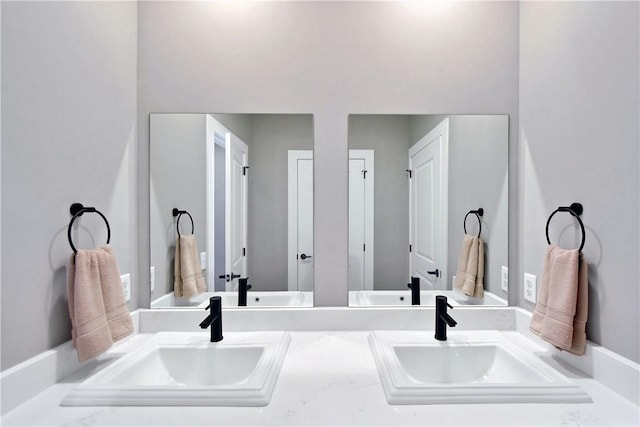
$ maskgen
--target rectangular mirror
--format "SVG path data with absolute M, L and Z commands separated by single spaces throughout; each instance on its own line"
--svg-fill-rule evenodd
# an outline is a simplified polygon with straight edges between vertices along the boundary
M 434 305 L 435 295 L 446 295 L 451 305 L 507 305 L 508 297 L 507 277 L 508 255 L 508 140 L 509 124 L 507 115 L 349 115 L 349 306 Z
M 220 295 L 224 307 L 313 306 L 313 116 L 308 114 L 167 114 L 150 114 L 150 232 L 151 308 L 183 307 L 203 308 L 208 305 L 210 296 Z

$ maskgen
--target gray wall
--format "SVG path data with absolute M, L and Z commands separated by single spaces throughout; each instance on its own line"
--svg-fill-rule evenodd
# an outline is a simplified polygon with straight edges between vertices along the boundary
M 460 248 L 464 233 L 463 220 L 468 211 L 481 207 L 485 210 L 482 219 L 482 237 L 485 242 L 485 288 L 494 294 L 507 299 L 508 295 L 501 288 L 501 266 L 508 266 L 508 162 L 509 144 L 508 140 L 509 118 L 503 115 L 436 115 L 434 116 L 412 116 L 412 144 L 418 141 L 445 118 L 449 116 L 449 185 L 448 264 L 449 276 L 446 282 L 448 288 L 452 287 L 452 278 L 456 271 Z M 467 218 L 467 232 L 477 234 L 477 219 L 473 214 Z
M 252 130 L 252 114 L 237 114 L 215 113 L 209 115 L 219 122 L 235 135 L 248 145 L 250 145 L 253 139 Z
M 138 173 L 143 177 L 148 173 L 147 126 L 148 112 L 197 112 L 310 113 L 314 115 L 315 234 L 314 303 L 320 306 L 347 305 L 348 273 L 347 123 L 349 114 L 472 112 L 490 114 L 509 114 L 517 130 L 518 84 L 518 4 L 509 2 L 450 2 L 443 7 L 427 2 L 403 3 L 385 2 L 245 2 L 242 13 L 220 2 L 140 2 L 139 7 L 138 105 L 139 129 Z M 148 221 L 149 184 L 140 179 L 138 215 L 141 223 Z M 141 245 L 138 254 L 142 267 L 148 258 L 148 249 Z M 148 231 L 140 229 L 140 241 L 148 241 Z
M 521 268 L 517 280 L 510 283 L 519 290 L 518 304 L 531 311 L 534 306 L 522 299 L 522 273 L 527 272 L 540 276 L 546 243 L 544 230 L 548 215 L 558 207 L 576 201 L 584 204 L 583 220 L 587 231 L 584 253 L 589 265 L 589 314 L 586 333 L 589 339 L 635 361 L 639 361 L 639 237 L 639 119 L 640 115 L 639 60 L 639 4 L 610 2 L 542 3 L 526 2 L 520 6 L 520 110 L 519 207 L 518 260 Z M 551 239 L 565 247 L 577 247 L 580 235 L 567 215 L 557 214 L 552 221 Z
M 409 278 L 409 216 L 408 212 L 409 196 L 408 178 L 406 171 L 408 164 L 408 151 L 410 147 L 410 116 L 402 115 L 349 115 L 349 149 L 374 149 L 374 289 L 381 290 L 406 289 Z
M 136 194 L 136 70 L 137 4 L 128 2 L 67 2 L 63 3 L 2 1 L 2 35 L 2 225 L 2 370 L 70 339 L 70 324 L 67 305 L 66 286 L 67 264 L 71 253 L 66 234 L 70 218 L 69 207 L 74 201 L 97 207 L 108 219 L 112 230 L 111 242 L 117 255 L 120 273 L 132 273 L 132 283 L 136 283 L 137 247 Z M 90 214 L 80 220 L 74 239 L 77 247 L 87 248 L 103 244 L 106 239 L 105 226 L 99 216 Z M 134 285 L 130 307 L 136 308 L 136 289 Z
M 269 114 L 252 116 L 252 128 L 253 140 L 249 149 L 249 169 L 248 234 L 248 275 L 251 279 L 252 289 L 258 291 L 284 291 L 288 289 L 288 154 L 288 150 L 313 149 L 313 117 L 309 115 L 294 115 Z
M 155 266 L 155 288 L 152 298 L 156 298 L 174 290 L 174 265 L 176 237 L 176 217 L 172 217 L 172 208 L 189 211 L 194 221 L 194 231 L 200 252 L 206 251 L 206 116 L 202 114 L 153 114 L 150 118 L 150 198 L 151 266 Z M 191 234 L 191 221 L 187 215 L 182 215 L 180 219 L 181 234 Z

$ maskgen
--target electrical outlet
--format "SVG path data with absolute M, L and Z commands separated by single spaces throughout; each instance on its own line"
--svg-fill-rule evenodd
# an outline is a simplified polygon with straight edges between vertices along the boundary
M 508 267 L 502 265 L 501 270 L 501 287 L 503 291 L 508 292 Z
M 536 276 L 531 274 L 525 273 L 524 276 L 524 294 L 525 300 L 529 301 L 536 304 L 537 292 Z
M 150 268 L 150 291 L 153 292 L 155 288 L 155 268 L 156 267 L 152 266 Z
M 206 268 L 206 252 L 201 252 L 200 254 L 200 258 L 201 270 L 207 269 Z
M 121 275 L 121 281 L 123 286 L 125 298 L 126 302 L 130 301 L 131 297 L 131 285 L 130 274 L 128 273 L 124 275 Z

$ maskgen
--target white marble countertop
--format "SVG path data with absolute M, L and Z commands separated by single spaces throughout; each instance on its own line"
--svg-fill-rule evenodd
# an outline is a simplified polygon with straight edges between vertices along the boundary
M 594 380 L 567 366 L 561 366 L 545 358 L 549 363 L 581 386 L 593 398 L 593 403 L 581 404 L 468 404 L 446 405 L 389 405 L 386 401 L 367 339 L 369 331 L 294 331 L 270 404 L 262 407 L 60 407 L 60 400 L 80 382 L 101 367 L 99 362 L 89 364 L 67 378 L 50 387 L 8 413 L 2 419 L 2 425 L 102 426 L 106 425 L 149 426 L 246 425 L 445 425 L 539 426 L 556 425 L 640 425 L 640 415 L 636 406 Z M 151 334 L 137 334 L 113 347 L 103 360 L 108 360 L 140 345 Z M 516 331 L 508 331 L 508 337 L 535 354 L 545 353 L 545 349 Z M 424 339 L 432 339 L 432 331 L 426 330 Z M 203 339 L 207 340 L 207 332 L 203 332 Z

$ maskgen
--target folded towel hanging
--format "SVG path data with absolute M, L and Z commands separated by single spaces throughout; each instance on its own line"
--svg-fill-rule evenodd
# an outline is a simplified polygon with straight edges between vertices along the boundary
M 561 349 L 566 350 L 573 354 L 580 355 L 584 354 L 586 342 L 586 324 L 588 313 L 588 267 L 583 254 L 578 249 L 563 249 L 551 244 L 547 249 L 536 307 L 532 316 L 530 330 L 538 335 L 543 339 Z
M 194 224 L 192 216 L 185 210 L 180 210 L 175 207 L 172 211 L 173 216 L 177 217 L 176 222 L 176 228 L 177 234 L 174 264 L 174 296 L 179 297 L 188 298 L 204 292 L 207 290 L 206 284 L 203 275 L 200 260 L 200 255 L 194 233 Z M 185 214 L 190 217 L 192 230 L 190 235 L 181 235 L 179 227 L 180 217 Z
M 559 348 L 576 355 L 584 354 L 586 343 L 586 325 L 588 314 L 588 266 L 582 251 L 585 241 L 584 225 L 579 217 L 583 212 L 582 204 L 574 203 L 568 207 L 559 207 L 548 218 L 546 228 L 546 234 L 549 245 L 545 255 L 542 277 L 537 297 L 536 307 L 532 315 L 530 330 L 538 335 L 543 339 Z M 558 212 L 568 212 L 578 220 L 582 231 L 582 240 L 579 249 L 563 249 L 551 244 L 548 231 L 550 220 Z
M 481 217 L 484 213 L 483 207 L 476 210 L 471 210 L 465 215 L 463 223 L 465 233 L 461 247 L 454 283 L 454 288 L 468 296 L 477 297 L 484 297 L 484 243 L 480 237 L 482 224 Z M 467 234 L 466 225 L 467 218 L 470 214 L 474 214 L 478 220 L 479 226 L 478 235 L 474 236 Z
M 72 339 L 79 361 L 85 361 L 98 355 L 110 348 L 113 343 L 125 337 L 133 332 L 133 324 L 127 307 L 114 250 L 109 245 L 111 232 L 107 218 L 94 207 L 86 207 L 79 203 L 73 203 L 70 208 L 72 218 L 68 227 L 68 239 L 73 253 L 69 260 L 67 284 L 68 306 L 72 329 Z M 86 212 L 97 213 L 104 221 L 107 228 L 107 245 L 94 249 L 76 249 L 71 236 L 71 232 L 74 221 Z

